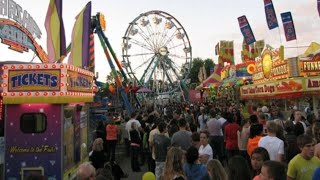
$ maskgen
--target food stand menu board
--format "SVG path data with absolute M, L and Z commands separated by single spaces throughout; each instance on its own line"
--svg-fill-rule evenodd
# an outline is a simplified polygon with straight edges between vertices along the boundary
M 254 74 L 252 76 L 254 83 L 262 83 L 267 81 L 272 80 L 284 79 L 289 77 L 289 69 L 287 61 L 280 58 L 280 54 L 279 49 L 272 50 L 266 49 L 263 52 L 261 57 L 256 58 L 256 70 Z
M 241 98 L 260 97 L 274 97 L 278 95 L 279 96 L 286 94 L 303 92 L 304 90 L 305 79 L 301 78 L 297 78 L 299 79 L 288 79 L 276 81 L 270 81 L 267 83 L 255 84 L 244 86 L 242 86 L 240 90 L 241 96 Z

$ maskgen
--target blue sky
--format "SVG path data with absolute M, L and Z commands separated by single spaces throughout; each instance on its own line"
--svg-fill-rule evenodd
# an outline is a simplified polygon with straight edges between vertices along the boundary
M 92 15 L 101 12 L 105 15 L 107 23 L 107 29 L 105 33 L 109 39 L 118 58 L 121 59 L 121 47 L 122 39 L 128 26 L 131 21 L 142 13 L 152 10 L 160 10 L 168 13 L 175 17 L 182 25 L 186 31 L 189 37 L 193 51 L 193 57 L 212 58 L 217 63 L 217 58 L 214 54 L 214 46 L 220 40 L 233 40 L 235 45 L 235 57 L 236 63 L 240 63 L 240 55 L 241 45 L 243 38 L 241 34 L 237 20 L 239 16 L 246 15 L 257 40 L 263 39 L 272 46 L 276 47 L 280 45 L 280 40 L 279 31 L 281 35 L 282 43 L 285 47 L 307 46 L 313 41 L 320 42 L 320 20 L 316 6 L 316 0 L 273 0 L 279 24 L 279 29 L 269 30 L 266 23 L 265 17 L 263 0 L 244 0 L 240 1 L 234 0 L 201 0 L 197 1 L 191 0 L 92 0 Z M 35 19 L 42 32 L 42 38 L 36 40 L 46 51 L 46 32 L 44 26 L 44 22 L 49 0 L 15 0 L 23 9 L 28 11 L 31 16 Z M 89 1 L 85 0 L 65 0 L 63 3 L 63 14 L 67 43 L 70 43 L 72 29 L 75 17 L 85 5 Z M 280 14 L 287 11 L 291 11 L 295 25 L 298 41 L 285 42 Z M 111 71 L 97 38 L 96 37 L 96 69 L 99 73 L 99 80 L 104 82 L 106 76 Z M 32 52 L 22 54 L 8 50 L 6 45 L 0 44 L 0 61 L 13 60 L 17 60 L 28 62 L 34 57 Z M 291 57 L 303 53 L 306 48 L 285 48 L 285 57 Z M 34 62 L 40 62 L 38 58 L 35 58 Z

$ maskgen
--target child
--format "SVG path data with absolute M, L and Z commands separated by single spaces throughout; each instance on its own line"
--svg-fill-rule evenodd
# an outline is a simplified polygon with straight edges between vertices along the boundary
M 259 148 L 254 149 L 251 156 L 251 165 L 253 172 L 253 180 L 259 180 L 259 174 L 260 174 L 263 162 L 264 162 L 271 159 L 270 158 L 268 152 L 265 148 L 261 147 L 257 147 Z
M 284 166 L 281 162 L 273 161 L 265 161 L 262 165 L 262 167 L 260 175 L 260 180 L 270 180 L 268 179 L 277 180 L 286 180 L 286 171 L 285 164 Z

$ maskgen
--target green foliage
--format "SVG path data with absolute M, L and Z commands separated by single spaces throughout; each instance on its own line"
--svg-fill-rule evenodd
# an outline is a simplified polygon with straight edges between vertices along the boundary
M 191 79 L 191 84 L 195 83 L 199 83 L 198 74 L 200 70 L 200 67 L 205 66 L 207 77 L 210 75 L 210 68 L 214 68 L 215 65 L 212 59 L 208 58 L 204 60 L 200 58 L 194 58 L 192 62 L 192 66 L 190 72 L 189 78 Z
M 205 70 L 206 68 L 206 74 L 208 78 L 210 75 L 210 69 L 214 68 L 215 66 L 215 65 L 212 59 L 208 58 L 204 60 Z
M 191 84 L 194 83 L 199 83 L 198 76 L 198 72 L 199 74 L 200 67 L 202 67 L 204 63 L 202 59 L 200 58 L 194 58 L 192 62 L 192 66 L 190 72 L 189 77 L 191 80 Z

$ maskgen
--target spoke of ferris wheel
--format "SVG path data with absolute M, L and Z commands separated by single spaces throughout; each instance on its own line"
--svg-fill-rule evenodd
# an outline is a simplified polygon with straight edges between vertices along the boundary
M 170 53 L 170 54 L 167 55 L 173 57 L 174 57 L 182 59 L 186 59 L 188 57 L 184 56 L 178 55 Z
M 138 68 L 140 68 L 144 65 L 150 61 L 155 57 L 153 56 L 149 58 L 144 62 L 138 66 L 133 69 L 134 73 Z M 150 66 L 149 64 L 148 66 Z
M 139 82 L 144 84 L 145 81 L 144 81 L 146 73 L 147 73 L 150 67 L 156 58 L 155 54 L 154 56 L 151 57 L 151 60 L 144 72 L 139 81 L 141 81 Z
M 168 47 L 168 50 L 178 47 L 184 45 L 184 41 L 183 43 L 170 47 Z
M 149 22 L 151 22 L 147 25 L 149 26 L 146 26 L 151 38 L 152 38 L 152 42 L 153 42 L 155 48 L 157 48 L 156 45 L 157 45 L 156 42 L 155 37 L 151 35 L 154 34 L 155 36 L 155 31 L 152 25 L 152 21 L 150 21 L 149 16 L 147 17 Z
M 172 40 L 175 36 L 175 34 L 178 30 L 177 28 L 172 35 L 170 37 L 168 36 L 169 37 L 162 46 L 163 46 L 163 47 L 168 45 Z
M 164 30 L 162 34 L 161 35 L 161 41 L 159 42 L 160 46 L 160 47 L 164 47 L 162 46 L 166 40 L 165 36 L 166 38 L 168 31 L 167 27 L 166 29 L 164 25 Z
M 175 67 L 173 67 L 173 63 L 171 59 L 168 60 L 170 61 L 167 61 L 170 67 L 178 79 L 179 77 L 179 76 L 177 72 L 176 71 Z
M 157 43 L 161 46 L 159 47 L 160 49 L 163 42 L 164 38 L 163 39 L 163 34 L 166 34 L 167 33 L 167 29 L 165 24 L 167 23 L 164 23 L 163 30 L 161 31 L 159 31 L 159 37 L 158 35 L 159 41 L 159 43 Z
M 151 50 L 153 46 L 154 48 L 154 45 L 151 39 L 149 38 L 150 36 L 150 34 L 148 31 L 149 34 L 145 34 L 147 33 L 138 25 L 137 26 L 140 30 L 138 34 L 142 37 L 147 44 L 149 44 L 149 45 L 151 48 Z
M 170 64 L 169 63 L 171 63 L 172 66 L 174 66 L 174 69 L 180 69 L 182 68 L 177 65 L 176 66 L 176 62 L 175 64 L 171 59 L 168 58 L 168 61 L 171 61 L 167 63 L 169 64 L 170 67 Z
M 173 85 L 173 83 L 169 75 L 167 70 L 165 68 L 163 64 L 164 63 L 161 63 L 162 69 L 163 67 L 163 72 L 166 76 L 167 77 L 169 82 L 170 82 L 171 85 Z
M 151 52 L 150 53 L 146 53 L 136 54 L 128 55 L 128 57 L 140 56 L 147 55 L 153 55 L 155 53 Z
M 148 50 L 152 52 L 153 52 L 155 51 L 151 48 L 153 47 L 150 47 L 143 43 L 137 40 L 131 38 L 130 40 L 132 40 L 130 42 L 139 46 Z
M 157 34 L 157 42 L 156 40 L 158 47 L 157 46 L 158 49 L 161 48 L 161 42 L 163 41 L 161 32 L 164 32 L 166 30 L 165 23 L 164 24 L 162 27 L 162 29 L 159 28 L 159 26 L 157 26 L 157 31 L 158 29 Z
M 153 58 L 157 60 L 154 62 L 154 65 L 152 69 L 150 70 L 149 68 L 145 71 L 151 70 L 148 72 L 150 72 L 149 75 L 150 73 L 149 77 L 146 82 L 150 82 L 150 80 L 152 76 L 153 75 L 155 70 L 159 63 L 159 59 L 157 57 Z
M 165 76 L 166 71 L 164 71 L 163 67 L 163 63 L 161 63 L 162 71 L 162 87 L 160 88 L 164 89 L 165 82 L 164 84 L 165 80 L 166 74 Z

